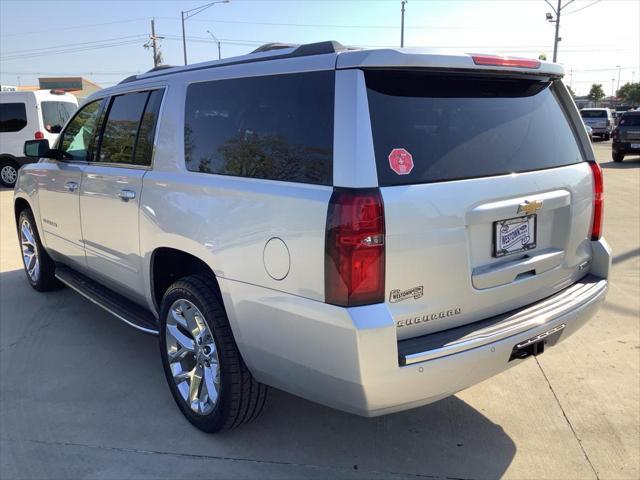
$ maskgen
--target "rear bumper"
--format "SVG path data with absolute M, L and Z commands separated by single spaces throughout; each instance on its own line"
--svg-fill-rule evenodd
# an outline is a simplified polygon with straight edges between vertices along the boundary
M 592 129 L 592 135 L 603 135 L 610 134 L 613 128 L 609 127 L 591 127 Z
M 632 154 L 636 153 L 640 153 L 640 148 L 632 148 L 631 144 L 632 145 L 640 145 L 640 138 L 639 140 L 626 142 L 618 142 L 614 141 L 612 144 L 612 149 L 614 153 Z
M 518 358 L 510 361 L 515 346 L 535 337 L 543 338 L 548 331 L 553 333 L 553 343 L 564 340 L 576 331 L 594 315 L 605 297 L 611 252 L 605 241 L 593 242 L 592 273 L 554 296 L 512 312 L 464 327 L 466 331 L 455 329 L 398 343 L 395 324 L 386 306 L 381 304 L 352 308 L 342 308 L 242 283 L 222 280 L 221 287 L 234 334 L 245 362 L 258 380 L 310 400 L 363 416 L 375 416 L 403 410 L 431 403 L 493 376 L 521 362 Z

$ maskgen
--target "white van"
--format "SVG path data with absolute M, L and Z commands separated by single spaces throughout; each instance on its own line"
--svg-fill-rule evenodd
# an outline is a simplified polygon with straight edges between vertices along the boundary
M 52 145 L 70 116 L 77 110 L 78 102 L 75 96 L 60 90 L 41 90 L 37 91 L 13 92 L 0 92 L 0 185 L 13 188 L 16 181 L 18 169 L 24 164 L 33 161 L 23 155 L 23 148 L 25 140 L 40 139 L 47 139 Z

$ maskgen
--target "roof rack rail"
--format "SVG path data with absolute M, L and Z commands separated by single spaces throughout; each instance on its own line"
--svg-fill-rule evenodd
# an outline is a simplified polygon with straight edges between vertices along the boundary
M 173 65 L 159 65 L 155 67 L 145 72 L 145 73 L 149 73 L 168 69 L 175 68 Z M 118 83 L 119 84 L 129 83 L 138 79 L 138 75 L 136 74 L 137 75 L 132 75 L 128 77 L 127 77 Z
M 245 57 L 237 60 L 232 58 L 210 64 L 206 64 L 182 67 L 160 66 L 150 70 L 145 73 L 151 73 L 166 69 L 179 68 L 179 72 L 189 71 L 222 67 L 241 64 L 296 57 L 336 53 L 344 51 L 357 49 L 352 47 L 346 47 L 336 41 L 324 41 L 320 42 L 300 45 L 295 44 L 275 43 L 268 43 L 258 48 Z M 119 84 L 131 82 L 140 79 L 138 75 L 133 75 L 122 80 Z M 272 54 L 251 58 L 251 54 L 272 52 Z M 278 53 L 277 50 L 294 48 L 294 50 L 288 53 Z M 173 72 L 163 72 L 148 78 L 169 74 Z
M 249 53 L 252 54 L 264 52 L 282 49 L 298 47 L 300 44 L 289 44 L 285 43 L 271 42 L 273 43 L 268 43 L 261 46 Z

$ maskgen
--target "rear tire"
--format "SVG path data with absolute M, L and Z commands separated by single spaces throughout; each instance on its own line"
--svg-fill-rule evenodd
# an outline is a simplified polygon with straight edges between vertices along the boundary
M 185 277 L 172 284 L 164 294 L 161 306 L 159 332 L 159 341 L 164 373 L 174 400 L 188 421 L 200 430 L 209 433 L 232 429 L 257 417 L 264 407 L 268 387 L 254 379 L 245 364 L 235 342 L 224 308 L 211 285 L 215 280 L 209 276 L 200 274 Z
M 32 212 L 28 207 L 20 212 L 17 225 L 18 229 L 18 236 L 22 252 L 22 256 L 25 273 L 30 284 L 35 290 L 42 292 L 53 290 L 61 287 L 62 285 L 55 277 L 55 264 L 42 245 Z
M 622 162 L 624 158 L 624 154 L 616 153 L 612 153 L 612 158 L 614 162 Z
M 4 158 L 0 160 L 0 184 L 4 187 L 10 188 L 14 188 L 17 178 L 17 174 L 19 167 L 17 163 L 9 159 Z
M 610 139 L 610 134 L 608 133 L 607 132 L 604 136 L 604 140 L 607 141 L 611 140 Z

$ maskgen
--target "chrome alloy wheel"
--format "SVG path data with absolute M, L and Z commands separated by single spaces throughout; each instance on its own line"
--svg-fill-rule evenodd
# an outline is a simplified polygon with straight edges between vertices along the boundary
M 0 171 L 0 178 L 7 184 L 11 185 L 15 184 L 17 177 L 17 170 L 14 166 L 10 165 L 4 165 Z
M 40 274 L 40 265 L 34 232 L 30 223 L 27 219 L 23 219 L 20 228 L 20 240 L 25 268 L 30 279 L 34 283 L 38 281 Z
M 190 407 L 193 412 L 203 415 L 209 414 L 215 407 L 217 402 L 220 388 L 220 375 L 218 354 L 212 334 L 202 314 L 194 304 L 184 299 L 179 299 L 172 304 L 166 319 L 166 326 L 165 345 L 169 364 L 176 387 L 183 399 Z

